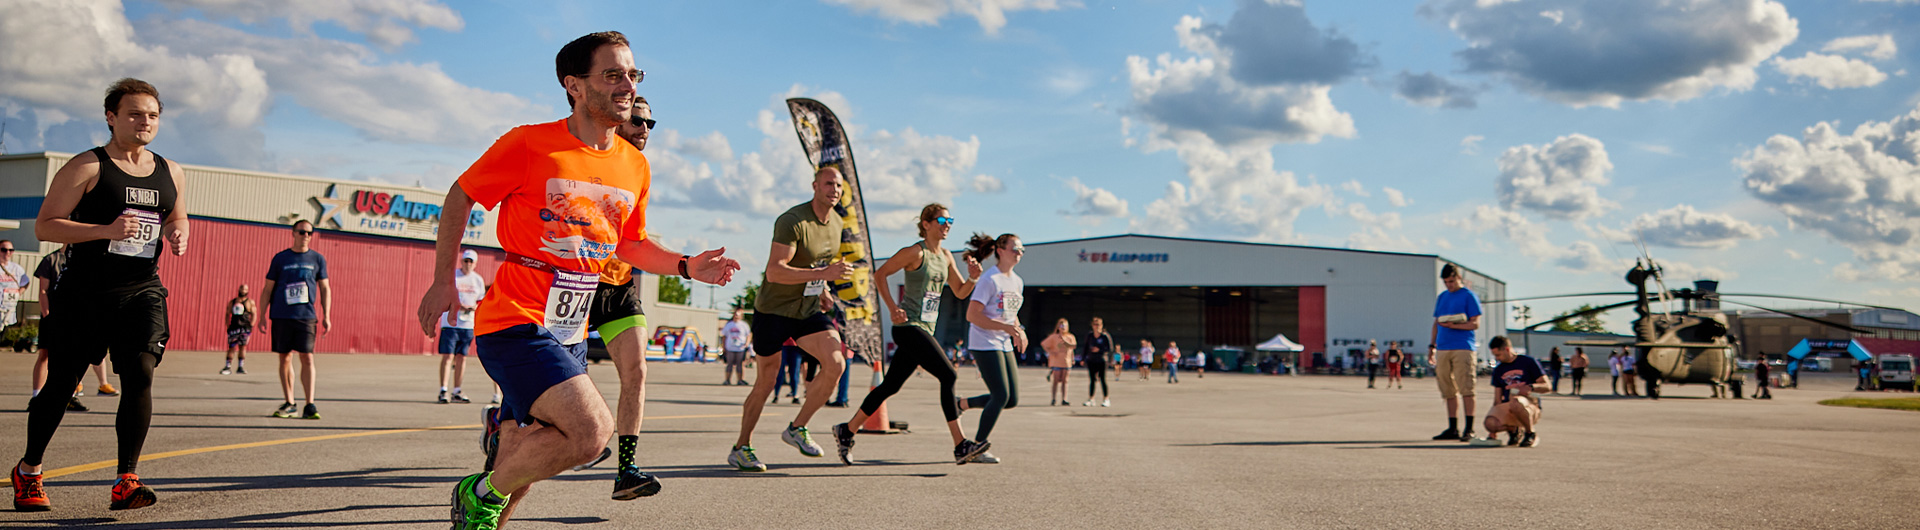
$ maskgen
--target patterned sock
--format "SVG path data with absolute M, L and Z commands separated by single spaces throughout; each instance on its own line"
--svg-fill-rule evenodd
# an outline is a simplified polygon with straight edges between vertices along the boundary
M 491 472 L 483 480 L 479 481 L 475 488 L 476 495 L 483 501 L 492 504 L 502 504 L 506 502 L 506 496 L 498 492 L 491 483 Z
M 638 439 L 637 435 L 620 435 L 618 438 L 619 454 L 619 466 L 623 468 L 630 467 L 636 467 L 634 462 Z

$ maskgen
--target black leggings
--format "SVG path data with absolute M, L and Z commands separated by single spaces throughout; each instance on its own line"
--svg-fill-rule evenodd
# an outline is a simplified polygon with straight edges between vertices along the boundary
M 121 393 L 115 424 L 118 446 L 118 473 L 134 473 L 151 423 L 152 409 L 152 375 L 160 358 L 150 353 L 143 353 L 136 356 L 117 356 L 117 359 L 131 361 L 137 359 L 137 363 L 116 362 L 113 367 L 120 377 Z M 32 466 L 41 465 L 45 451 L 64 416 L 71 395 L 67 389 L 77 386 L 90 364 L 77 361 L 49 362 L 49 374 L 42 392 L 29 402 L 27 449 L 21 461 Z M 56 350 L 49 355 L 60 355 Z
M 967 408 L 983 409 L 977 430 L 975 441 L 986 442 L 1002 410 L 1016 407 L 1018 403 L 1018 394 L 1017 365 L 1012 351 L 970 350 L 974 356 L 983 380 L 989 390 L 989 394 L 974 396 L 968 399 Z
M 866 396 L 860 408 L 861 412 L 870 416 L 875 413 L 885 400 L 897 393 L 913 374 L 916 368 L 923 368 L 939 381 L 940 403 L 944 417 L 949 422 L 956 420 L 959 416 L 954 397 L 954 388 L 957 377 L 955 369 L 933 337 L 920 327 L 909 325 L 897 325 L 892 327 L 892 336 L 897 347 L 890 366 L 886 370 L 882 383 Z
M 1103 398 L 1108 397 L 1108 391 L 1106 377 L 1107 362 L 1102 361 L 1086 361 L 1086 365 L 1089 375 L 1089 399 L 1092 398 L 1096 383 L 1099 387 Z

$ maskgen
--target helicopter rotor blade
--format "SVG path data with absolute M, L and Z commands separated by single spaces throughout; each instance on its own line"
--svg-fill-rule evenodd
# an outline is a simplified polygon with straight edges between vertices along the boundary
M 1638 300 L 1633 300 L 1604 306 L 1595 307 L 1561 316 L 1553 319 L 1527 326 L 1526 330 L 1534 330 L 1537 328 L 1593 314 L 1600 313 L 1611 310 L 1632 305 L 1638 302 Z
M 1729 296 L 1754 297 L 1784 299 L 1804 301 L 1831 303 L 1888 310 L 1903 311 L 1903 309 L 1883 306 L 1838 300 L 1782 295 L 1776 295 L 1745 293 L 1720 293 L 1722 297 Z
M 1483 301 L 1481 305 L 1486 305 L 1501 304 L 1511 302 L 1547 299 L 1577 297 L 1602 296 L 1633 296 L 1637 293 L 1631 292 L 1596 292 L 1592 293 L 1564 294 L 1513 298 L 1499 300 Z
M 1777 310 L 1746 303 L 1722 300 L 1722 302 L 1750 307 L 1779 314 L 1793 318 L 1799 319 L 1825 326 L 1868 335 L 1874 335 L 1873 331 L 1861 329 L 1846 325 L 1830 322 L 1785 311 Z

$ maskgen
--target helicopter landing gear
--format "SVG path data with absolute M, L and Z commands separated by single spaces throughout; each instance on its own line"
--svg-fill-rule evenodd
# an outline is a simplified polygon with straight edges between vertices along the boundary
M 1659 382 L 1655 379 L 1650 377 L 1645 380 L 1645 392 L 1648 397 L 1653 400 L 1657 400 L 1660 398 L 1659 389 Z

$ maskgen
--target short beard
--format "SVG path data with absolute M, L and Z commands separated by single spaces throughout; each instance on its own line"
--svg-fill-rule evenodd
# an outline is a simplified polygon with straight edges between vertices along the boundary
M 631 109 L 627 116 L 621 116 L 619 112 L 614 106 L 611 94 L 601 92 L 594 88 L 591 83 L 587 83 L 583 86 L 586 97 L 581 102 L 587 113 L 588 117 L 594 120 L 597 125 L 608 127 L 617 127 L 629 120 Z

